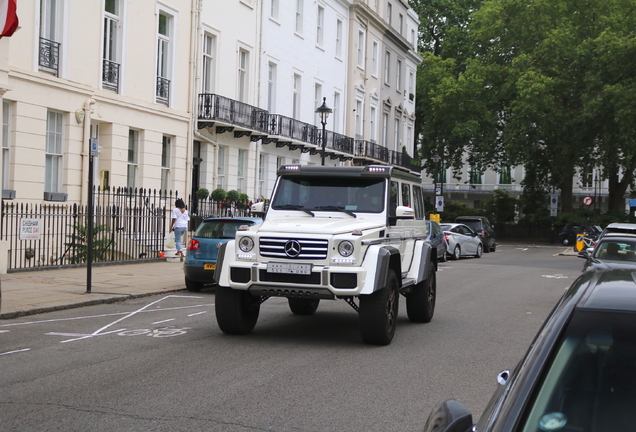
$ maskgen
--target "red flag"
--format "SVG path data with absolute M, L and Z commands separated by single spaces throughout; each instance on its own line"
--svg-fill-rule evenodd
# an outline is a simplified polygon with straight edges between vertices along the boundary
M 17 0 L 0 0 L 0 38 L 5 37 L 11 37 L 17 28 L 19 23 L 16 11 L 17 5 Z

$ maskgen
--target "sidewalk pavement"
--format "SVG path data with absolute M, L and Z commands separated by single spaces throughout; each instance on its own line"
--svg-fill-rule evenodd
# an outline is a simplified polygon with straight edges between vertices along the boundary
M 83 267 L 17 272 L 0 275 L 0 319 L 9 319 L 25 315 L 29 315 L 102 303 L 109 303 L 133 298 L 166 293 L 185 289 L 183 263 L 178 260 L 171 259 L 159 261 L 129 264 L 92 266 L 91 279 L 91 292 L 87 294 L 87 268 Z

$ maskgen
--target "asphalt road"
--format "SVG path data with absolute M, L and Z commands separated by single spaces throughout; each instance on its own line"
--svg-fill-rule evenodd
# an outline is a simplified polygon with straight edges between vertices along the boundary
M 19 318 L 0 322 L 0 429 L 10 431 L 385 431 L 419 431 L 435 403 L 453 396 L 479 416 L 496 386 L 496 373 L 517 363 L 559 297 L 578 275 L 584 261 L 572 256 L 557 256 L 564 248 L 505 245 L 479 259 L 470 258 L 440 264 L 436 314 L 430 324 L 413 324 L 407 320 L 405 301 L 401 300 L 399 325 L 392 344 L 384 348 L 361 343 L 357 315 L 344 301 L 323 301 L 315 315 L 307 317 L 291 315 L 285 299 L 271 299 L 262 305 L 260 318 L 252 335 L 238 337 L 222 335 L 215 322 L 213 292 L 182 293 Z

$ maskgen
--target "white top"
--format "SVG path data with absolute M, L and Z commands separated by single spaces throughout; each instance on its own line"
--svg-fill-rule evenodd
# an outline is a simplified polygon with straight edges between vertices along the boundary
M 174 208 L 171 215 L 171 219 L 176 219 L 175 224 L 174 222 L 173 228 L 181 227 L 182 228 L 187 228 L 188 224 L 189 219 L 190 221 L 189 215 L 187 210 L 186 210 L 182 213 L 180 209 L 178 208 Z

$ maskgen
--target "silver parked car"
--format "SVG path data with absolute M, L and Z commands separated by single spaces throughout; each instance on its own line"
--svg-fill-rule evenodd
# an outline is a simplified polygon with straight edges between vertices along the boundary
M 448 224 L 441 224 L 441 227 L 444 232 L 447 245 L 447 250 L 451 259 L 457 260 L 461 257 L 472 256 L 480 258 L 483 252 L 483 245 L 479 236 L 478 233 L 466 225 L 457 223 L 450 223 Z

